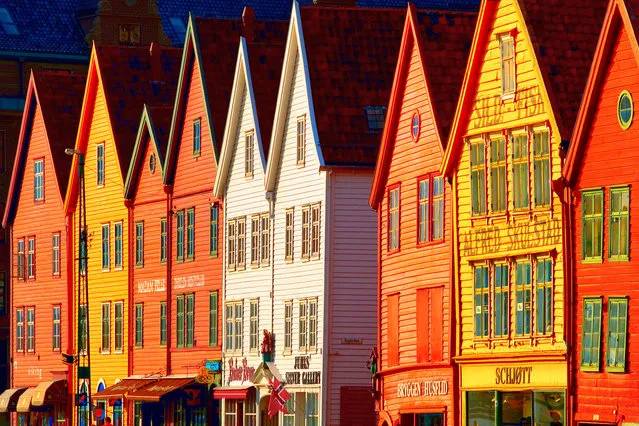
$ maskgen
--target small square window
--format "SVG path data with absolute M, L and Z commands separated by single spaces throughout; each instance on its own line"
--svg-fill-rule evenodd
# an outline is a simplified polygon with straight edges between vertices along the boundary
M 378 132 L 383 130 L 385 121 L 386 107 L 380 106 L 369 106 L 364 108 L 367 116 L 369 131 L 374 132 Z

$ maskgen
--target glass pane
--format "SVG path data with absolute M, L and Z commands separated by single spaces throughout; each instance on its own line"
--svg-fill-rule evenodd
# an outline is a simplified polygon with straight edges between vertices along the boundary
M 494 426 L 496 421 L 495 416 L 495 412 L 496 400 L 494 391 L 478 391 L 476 392 L 467 392 L 467 420 L 466 424 L 472 426 Z
M 507 425 L 533 425 L 532 418 L 532 392 L 505 392 L 501 394 L 502 418 L 502 424 Z
M 545 391 L 541 392 L 534 392 L 534 419 L 536 425 L 551 425 L 553 426 L 566 424 L 565 413 L 565 397 L 563 391 Z

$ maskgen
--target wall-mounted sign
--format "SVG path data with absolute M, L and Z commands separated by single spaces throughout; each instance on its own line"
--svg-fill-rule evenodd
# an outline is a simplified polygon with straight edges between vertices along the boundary
M 244 358 L 239 366 L 237 359 L 230 358 L 228 362 L 229 370 L 229 380 L 243 382 L 252 380 L 255 373 L 255 367 L 248 367 L 248 362 L 246 358 Z
M 448 385 L 447 381 L 443 380 L 441 381 L 412 381 L 399 383 L 397 389 L 397 398 L 430 396 L 440 396 L 448 394 Z
M 296 384 L 315 385 L 321 383 L 321 371 L 305 371 L 303 372 L 288 372 L 285 374 L 285 378 L 287 385 L 292 384 Z
M 206 369 L 207 369 L 213 372 L 220 372 L 221 370 L 221 361 L 219 360 L 215 360 L 211 361 L 206 361 L 205 364 Z
M 192 288 L 197 287 L 203 287 L 205 284 L 205 275 L 192 275 L 194 276 L 178 277 L 173 278 L 173 288 L 176 289 Z
M 294 368 L 297 369 L 309 369 L 310 365 L 310 356 L 296 356 L 295 359 Z
M 519 366 L 517 367 L 497 367 L 495 370 L 496 376 L 495 380 L 495 384 L 530 384 L 531 380 L 532 366 Z
M 161 279 L 145 280 L 141 280 L 137 282 L 137 294 L 145 293 L 149 293 L 160 292 L 166 291 L 166 278 Z

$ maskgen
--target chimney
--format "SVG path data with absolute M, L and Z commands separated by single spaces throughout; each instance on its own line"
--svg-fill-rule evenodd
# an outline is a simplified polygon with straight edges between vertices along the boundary
M 357 0 L 313 0 L 314 6 L 337 7 L 357 7 Z
M 243 28 L 243 35 L 249 42 L 254 41 L 255 19 L 254 9 L 250 6 L 245 6 L 243 12 L 242 16 Z
M 157 82 L 161 81 L 163 72 L 162 71 L 161 57 L 162 53 L 162 48 L 158 42 L 152 42 L 150 46 L 150 53 L 151 75 L 152 81 Z

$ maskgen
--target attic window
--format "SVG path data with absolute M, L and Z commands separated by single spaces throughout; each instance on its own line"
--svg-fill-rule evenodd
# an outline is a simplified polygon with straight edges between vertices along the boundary
M 502 84 L 502 96 L 506 96 L 513 95 L 515 91 L 516 83 L 515 56 L 514 45 L 514 39 L 510 34 L 500 37 L 500 54 L 501 58 Z
M 365 108 L 368 121 L 369 130 L 376 132 L 383 130 L 384 126 L 385 119 L 386 107 L 378 106 L 369 106 Z
M 619 97 L 617 108 L 618 120 L 620 125 L 624 130 L 629 128 L 631 124 L 633 117 L 634 110 L 633 107 L 633 102 L 631 94 L 626 90 L 624 90 Z
M 149 159 L 149 169 L 151 174 L 154 174 L 156 166 L 156 159 L 155 154 L 151 154 L 150 158 Z
M 0 8 L 0 24 L 6 34 L 11 35 L 18 35 L 19 32 L 11 16 L 6 8 Z
M 172 17 L 171 16 L 170 21 L 177 36 L 178 36 L 179 40 L 183 41 L 185 40 L 186 32 L 186 28 L 182 19 L 178 17 Z

